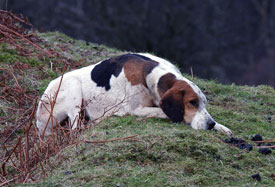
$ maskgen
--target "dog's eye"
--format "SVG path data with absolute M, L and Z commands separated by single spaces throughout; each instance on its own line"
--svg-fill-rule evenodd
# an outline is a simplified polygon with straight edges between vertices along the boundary
M 197 100 L 191 100 L 190 103 L 192 106 L 197 107 L 198 107 L 199 104 Z

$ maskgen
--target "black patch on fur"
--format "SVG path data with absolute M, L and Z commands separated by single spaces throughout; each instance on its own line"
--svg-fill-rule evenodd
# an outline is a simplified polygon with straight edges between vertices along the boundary
M 163 111 L 168 117 L 171 121 L 176 123 L 179 122 L 183 121 L 183 116 L 184 112 L 181 103 L 174 99 L 175 98 L 171 95 L 172 96 L 168 96 L 162 99 L 160 106 Z
M 172 87 L 175 81 L 176 77 L 175 75 L 171 73 L 168 73 L 160 77 L 159 81 L 158 82 L 158 91 L 162 94 L 163 94 Z
M 146 65 L 144 67 L 144 74 L 145 76 L 151 73 L 152 69 L 158 65 L 158 62 L 156 62 L 144 56 L 137 54 L 127 54 L 123 55 L 111 58 L 104 61 L 103 61 L 94 67 L 94 68 L 91 72 L 91 79 L 96 83 L 98 87 L 105 87 L 106 92 L 107 91 L 111 88 L 110 85 L 110 81 L 112 74 L 116 77 L 118 77 L 121 72 L 124 65 L 127 61 L 134 60 L 137 62 L 143 61 L 148 61 Z
M 148 57 L 137 54 L 131 54 L 131 55 L 141 58 L 146 61 L 152 61 L 152 59 L 148 58 Z
M 96 83 L 98 87 L 105 87 L 105 89 L 106 91 L 110 89 L 110 79 L 112 75 L 116 76 L 117 77 L 120 73 L 123 66 L 123 64 L 116 61 L 113 62 L 113 59 L 108 59 L 95 66 L 91 73 L 91 79 Z

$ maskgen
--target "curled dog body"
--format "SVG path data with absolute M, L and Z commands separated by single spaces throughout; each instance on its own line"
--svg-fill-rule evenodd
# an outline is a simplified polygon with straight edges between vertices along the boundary
M 93 120 L 112 115 L 122 116 L 127 114 L 146 117 L 167 118 L 173 122 L 184 122 L 189 125 L 194 129 L 203 129 L 207 130 L 214 129 L 221 131 L 231 136 L 232 132 L 226 127 L 216 122 L 211 116 L 206 109 L 206 97 L 198 87 L 194 83 L 182 76 L 179 70 L 171 63 L 161 58 L 148 54 L 141 53 L 137 54 L 133 53 L 129 53 L 108 59 L 86 67 L 66 73 L 61 82 L 61 77 L 51 81 L 41 98 L 38 107 L 36 115 L 38 129 L 41 133 L 45 130 L 46 134 L 51 134 L 51 125 L 55 125 L 68 118 L 69 122 L 73 129 L 76 128 L 78 118 L 82 107 L 84 107 L 85 112 L 88 117 Z M 54 107 L 50 102 L 56 97 Z M 48 123 L 51 117 L 53 118 L 52 123 Z

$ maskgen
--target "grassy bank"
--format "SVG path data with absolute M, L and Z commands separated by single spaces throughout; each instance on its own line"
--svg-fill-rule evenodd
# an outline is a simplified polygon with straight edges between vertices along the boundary
M 136 138 L 128 141 L 116 141 L 102 144 L 82 143 L 68 147 L 50 159 L 51 170 L 47 171 L 47 177 L 40 181 L 38 185 L 51 186 L 74 186 L 78 185 L 97 186 L 193 186 L 201 185 L 214 186 L 275 186 L 275 149 L 271 154 L 265 155 L 259 153 L 255 143 L 250 140 L 253 135 L 260 134 L 266 139 L 275 138 L 275 90 L 268 86 L 260 86 L 254 87 L 230 85 L 224 85 L 211 81 L 194 78 L 193 80 L 205 93 L 209 101 L 207 109 L 218 122 L 225 125 L 233 131 L 235 137 L 243 139 L 254 146 L 253 150 L 249 152 L 224 143 L 225 135 L 214 131 L 196 131 L 183 124 L 172 124 L 168 120 L 152 119 L 143 119 L 131 116 L 109 118 L 101 123 L 96 127 L 88 129 L 81 134 L 81 139 L 94 140 L 107 140 L 136 135 Z M 17 81 L 27 93 L 37 96 L 42 94 L 50 80 L 60 75 L 65 65 L 58 61 L 58 56 L 54 61 L 48 58 L 22 56 L 14 49 L 6 45 L 0 44 L 0 57 L 1 77 L 9 77 L 4 80 L 6 84 L 16 87 Z M 67 71 L 96 62 L 105 58 L 124 53 L 118 50 L 99 45 L 78 41 L 58 32 L 38 34 L 47 44 L 71 61 L 67 66 Z M 14 126 L 14 121 L 19 118 L 18 113 L 13 113 L 11 107 L 29 111 L 33 103 L 28 102 L 21 105 L 4 91 L 1 94 L 0 106 L 0 117 L 6 121 L 1 121 L 0 128 L 2 134 L 1 141 L 5 140 L 5 130 L 11 130 Z M 250 177 L 258 172 L 262 178 L 261 183 Z M 37 169 L 36 179 L 42 178 L 41 169 Z M 19 129 L 14 135 L 14 139 L 24 131 Z M 16 80 L 7 69 L 11 69 L 15 71 Z M 0 150 L 2 156 L 6 150 Z

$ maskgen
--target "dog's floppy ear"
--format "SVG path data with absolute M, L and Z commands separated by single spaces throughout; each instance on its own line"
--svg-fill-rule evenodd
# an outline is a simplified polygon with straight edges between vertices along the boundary
M 160 106 L 163 111 L 168 117 L 172 122 L 179 122 L 183 121 L 184 109 L 183 96 L 184 92 L 182 91 L 176 90 L 172 88 L 173 89 L 168 90 L 163 96 L 160 103 Z

